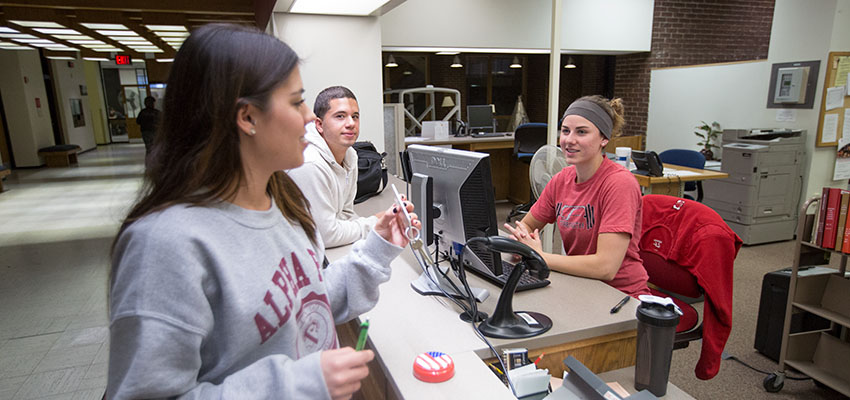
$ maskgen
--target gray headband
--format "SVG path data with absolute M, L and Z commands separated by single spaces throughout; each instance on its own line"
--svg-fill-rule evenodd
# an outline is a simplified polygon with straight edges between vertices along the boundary
M 576 100 L 570 105 L 564 113 L 562 119 L 569 115 L 577 115 L 585 118 L 595 125 L 598 128 L 605 138 L 610 140 L 613 123 L 609 114 L 600 106 L 588 100 Z

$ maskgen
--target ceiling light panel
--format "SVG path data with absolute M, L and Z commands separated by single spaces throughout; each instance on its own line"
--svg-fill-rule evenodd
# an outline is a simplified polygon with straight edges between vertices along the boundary
M 90 29 L 99 30 L 97 29 L 106 30 L 127 30 L 128 28 L 121 24 L 116 24 L 94 23 L 82 23 L 80 24 Z
M 49 50 L 60 51 L 79 51 L 78 49 L 70 47 L 60 45 L 60 46 L 47 47 L 45 48 Z
M 13 20 L 8 21 L 21 26 L 33 28 L 65 28 L 64 26 L 54 22 L 44 21 L 29 21 Z
M 56 43 L 50 40 L 38 38 L 33 39 L 21 38 L 17 38 L 12 40 L 21 43 L 29 43 L 33 44 L 37 43 L 46 44 L 52 44 Z
M 81 45 L 84 47 L 93 49 L 102 48 L 114 48 L 114 46 L 113 45 L 102 43 L 104 44 L 87 44 Z
M 186 32 L 187 30 L 185 26 L 177 25 L 145 25 L 149 30 L 154 31 L 181 31 Z
M 93 57 L 83 57 L 83 60 L 92 61 L 104 62 L 108 62 L 111 61 L 107 58 Z
M 71 29 L 47 28 L 34 28 L 34 30 L 44 34 L 55 35 L 81 35 L 81 33 L 75 30 Z
M 85 35 L 50 35 L 57 39 L 64 40 L 92 40 L 94 39 L 90 37 Z
M 159 36 L 164 38 L 167 37 L 188 37 L 190 33 L 186 32 L 167 32 L 155 31 L 152 33 L 154 33 Z
M 33 35 L 28 34 L 24 34 L 2 33 L 4 34 L 0 34 L 0 37 L 4 38 L 15 39 L 36 39 L 37 37 Z
M 91 39 L 89 40 L 69 40 L 70 43 L 83 45 L 102 44 L 106 44 L 106 43 L 99 40 L 95 40 Z
M 359 1 L 343 0 L 296 0 L 290 9 L 291 13 L 323 14 L 334 15 L 356 15 L 365 16 L 370 14 L 388 2 L 390 0 L 363 0 Z
M 5 27 L 0 27 L 0 33 L 18 33 L 20 32 L 16 30 L 11 28 Z
M 35 50 L 31 47 L 23 46 L 9 45 L 0 45 L 0 49 L 9 50 Z
M 58 45 L 58 44 L 52 42 L 50 43 L 28 43 L 28 45 L 32 46 L 45 48 L 48 47 L 54 47 Z
M 111 47 L 109 48 L 97 48 L 91 49 L 97 52 L 122 52 L 123 50 L 117 48 Z
M 96 32 L 102 35 L 109 36 L 139 36 L 138 34 L 132 31 L 128 30 L 96 30 Z

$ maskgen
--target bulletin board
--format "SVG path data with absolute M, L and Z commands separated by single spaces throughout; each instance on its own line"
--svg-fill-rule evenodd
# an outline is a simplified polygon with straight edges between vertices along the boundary
M 850 71 L 850 52 L 829 52 L 819 117 L 816 146 L 821 147 L 833 147 L 838 145 L 838 140 L 843 137 L 842 132 L 850 128 L 850 121 L 846 116 L 850 115 L 850 99 L 847 95 L 848 75 Z M 844 87 L 839 100 L 837 87 Z M 829 102 L 839 106 L 828 109 Z M 838 102 L 829 100 L 830 96 L 834 100 L 838 98 Z

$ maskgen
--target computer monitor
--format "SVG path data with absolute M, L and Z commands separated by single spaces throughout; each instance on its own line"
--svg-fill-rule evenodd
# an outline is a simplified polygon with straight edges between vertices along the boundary
M 489 154 L 431 146 L 412 145 L 407 147 L 407 156 L 411 173 L 431 177 L 431 203 L 435 211 L 431 221 L 421 221 L 423 225 L 422 232 L 433 232 L 440 249 L 450 250 L 451 257 L 456 257 L 464 244 L 472 237 L 486 237 L 499 235 L 496 215 Z M 464 262 L 469 261 L 471 267 L 481 273 L 501 274 L 501 253 L 488 250 L 484 245 L 472 244 L 464 257 Z M 417 210 L 423 210 L 430 205 L 422 204 L 422 200 L 411 195 L 411 200 Z M 432 238 L 423 238 L 430 243 Z
M 476 132 L 484 132 L 489 131 L 495 133 L 496 129 L 495 119 L 493 117 L 493 109 L 492 105 L 467 105 L 468 126 L 467 129 L 469 134 L 472 134 Z

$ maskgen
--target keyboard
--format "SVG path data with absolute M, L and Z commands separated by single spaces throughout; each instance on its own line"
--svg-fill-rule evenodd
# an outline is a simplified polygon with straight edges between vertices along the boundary
M 505 132 L 480 132 L 478 133 L 469 134 L 471 138 L 484 138 L 497 137 L 501 137 L 505 136 Z
M 550 284 L 550 281 L 538 278 L 536 275 L 532 275 L 528 269 L 526 269 L 521 276 L 516 289 L 517 292 L 544 287 Z M 514 265 L 502 260 L 502 266 L 503 274 L 495 277 L 503 288 L 507 281 L 507 280 L 514 268 Z

